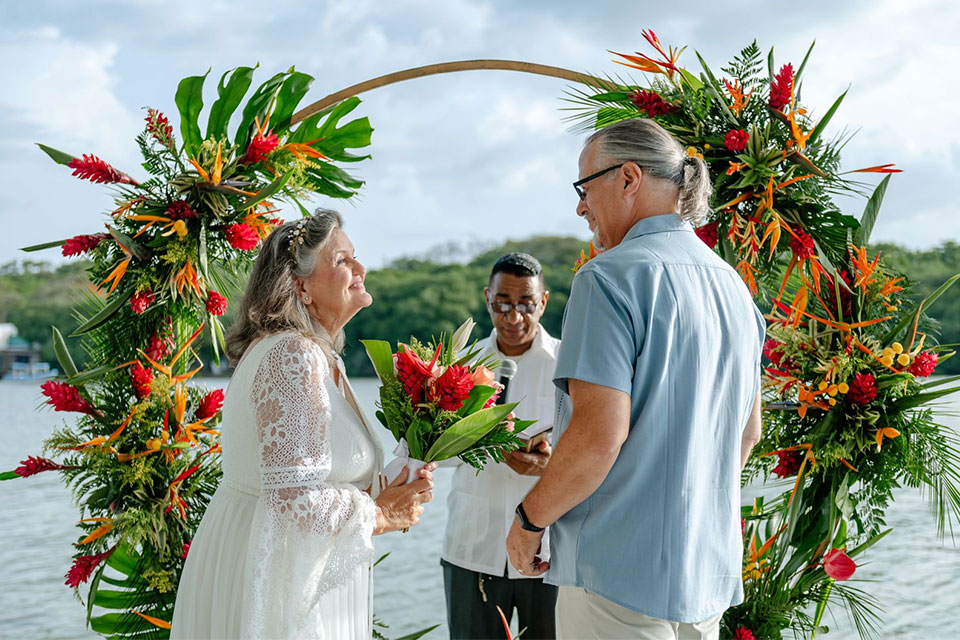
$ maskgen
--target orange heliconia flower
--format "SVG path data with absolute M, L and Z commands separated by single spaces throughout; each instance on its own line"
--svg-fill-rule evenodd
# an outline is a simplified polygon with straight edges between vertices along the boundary
M 729 108 L 739 117 L 746 105 L 749 100 L 752 90 L 744 93 L 739 80 L 735 80 L 733 85 L 725 79 L 723 80 L 728 92 L 733 100 L 733 104 Z
M 849 250 L 850 256 L 855 276 L 855 286 L 864 289 L 875 281 L 871 278 L 879 262 L 880 254 L 878 253 L 872 262 L 868 260 L 865 247 L 857 247 L 851 243 Z

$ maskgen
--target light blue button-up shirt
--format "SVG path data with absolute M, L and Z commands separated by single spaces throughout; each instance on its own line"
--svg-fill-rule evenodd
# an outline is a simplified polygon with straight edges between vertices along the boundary
M 759 388 L 760 359 L 765 323 L 738 273 L 708 248 L 676 214 L 647 217 L 634 225 L 620 244 L 588 262 L 575 277 L 566 308 L 555 379 L 557 390 L 556 439 L 567 428 L 573 407 L 566 382 L 572 378 L 620 390 L 631 395 L 630 432 L 609 475 L 593 495 L 561 517 L 551 529 L 552 560 L 547 583 L 581 587 L 623 606 L 655 618 L 690 623 L 705 621 L 742 601 L 739 462 L 741 438 Z

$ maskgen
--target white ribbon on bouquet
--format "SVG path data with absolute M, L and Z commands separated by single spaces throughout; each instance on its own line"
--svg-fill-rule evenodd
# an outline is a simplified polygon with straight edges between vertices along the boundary
M 410 457 L 410 452 L 405 439 L 401 439 L 392 453 L 396 456 L 384 469 L 383 474 L 388 483 L 392 483 L 395 478 L 400 474 L 405 467 L 410 471 L 405 485 L 419 479 L 417 472 L 428 463 Z

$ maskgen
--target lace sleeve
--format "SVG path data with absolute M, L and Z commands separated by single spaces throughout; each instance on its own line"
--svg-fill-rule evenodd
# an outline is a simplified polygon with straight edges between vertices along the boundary
M 373 561 L 372 535 L 376 519 L 373 499 L 353 486 L 327 483 L 331 462 L 329 434 L 332 418 L 326 383 L 329 365 L 320 347 L 306 338 L 290 335 L 272 347 L 258 369 L 251 400 L 258 429 L 261 466 L 261 492 L 255 514 L 248 554 L 249 588 L 246 594 L 244 637 L 303 637 L 311 632 L 303 628 L 319 598 L 329 590 L 344 583 L 356 569 Z

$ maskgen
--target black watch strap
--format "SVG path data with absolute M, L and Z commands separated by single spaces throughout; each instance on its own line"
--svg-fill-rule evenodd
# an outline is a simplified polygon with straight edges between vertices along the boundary
M 522 502 L 517 505 L 515 512 L 521 528 L 528 531 L 537 532 L 542 532 L 546 528 L 536 526 L 530 522 L 524 509 Z

